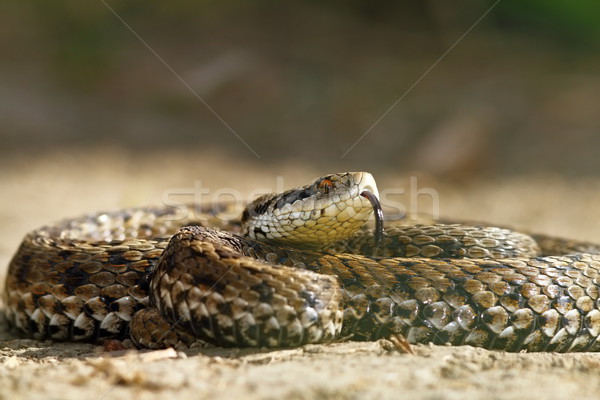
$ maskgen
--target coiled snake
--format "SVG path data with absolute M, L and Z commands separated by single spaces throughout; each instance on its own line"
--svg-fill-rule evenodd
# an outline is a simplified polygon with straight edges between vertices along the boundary
M 370 174 L 361 172 L 328 175 L 304 187 L 262 197 L 246 207 L 241 220 L 219 218 L 227 206 L 202 207 L 195 205 L 185 216 L 171 208 L 137 208 L 70 219 L 29 232 L 10 263 L 4 294 L 5 316 L 19 331 L 36 338 L 91 341 L 129 337 L 140 347 L 181 346 L 197 339 L 217 345 L 284 347 L 344 340 L 370 340 L 401 334 L 411 343 L 445 343 L 514 351 L 600 351 L 599 246 L 542 236 L 529 236 L 505 229 L 451 224 L 382 227 L 376 183 Z M 362 227 L 376 210 L 376 230 Z

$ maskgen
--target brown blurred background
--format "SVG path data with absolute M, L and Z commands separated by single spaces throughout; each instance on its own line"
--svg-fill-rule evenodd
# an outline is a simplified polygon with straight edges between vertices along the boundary
M 345 170 L 369 170 L 379 179 L 380 188 L 406 188 L 409 176 L 419 176 L 419 184 L 439 191 L 441 215 L 485 220 L 600 242 L 599 212 L 600 76 L 600 3 L 589 0 L 570 3 L 556 0 L 495 1 L 350 2 L 200 1 L 33 1 L 5 0 L 0 5 L 0 183 L 3 197 L 0 209 L 0 261 L 4 266 L 26 231 L 56 218 L 95 210 L 161 202 L 166 189 L 194 187 L 196 180 L 213 190 L 226 186 L 247 194 L 254 188 L 275 188 L 277 175 L 285 178 L 284 187 L 300 184 L 324 173 Z M 419 211 L 428 212 L 427 197 Z

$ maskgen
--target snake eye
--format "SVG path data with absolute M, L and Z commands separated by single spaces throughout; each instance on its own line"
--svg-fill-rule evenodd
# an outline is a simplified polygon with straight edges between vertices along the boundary
M 325 194 L 329 193 L 329 191 L 333 186 L 333 184 L 331 180 L 329 179 L 323 179 L 318 183 L 317 187 L 322 190 Z

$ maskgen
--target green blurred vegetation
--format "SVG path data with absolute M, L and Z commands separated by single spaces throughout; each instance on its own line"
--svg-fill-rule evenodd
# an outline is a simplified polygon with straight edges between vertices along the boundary
M 132 41 L 130 34 L 117 18 L 99 1 L 87 2 L 72 0 L 59 0 L 51 2 L 36 0 L 25 2 L 18 0 L 5 0 L 3 19 L 25 20 L 34 25 L 33 41 L 27 44 L 49 54 L 49 67 L 62 82 L 81 88 L 94 85 L 111 72 L 117 57 Z M 213 0 L 165 2 L 157 0 L 137 1 L 109 1 L 105 2 L 121 17 L 138 30 L 160 30 L 168 40 L 179 40 L 186 35 L 194 36 L 200 25 L 219 23 L 243 14 L 257 23 L 257 30 L 264 23 L 276 25 L 278 16 L 283 16 L 283 20 L 290 16 L 286 9 L 294 10 L 298 5 L 283 4 L 274 0 L 217 2 Z M 486 30 L 516 30 L 563 45 L 594 46 L 600 44 L 600 3 L 596 0 L 581 0 L 573 3 L 556 0 L 523 0 L 518 2 L 500 1 L 489 18 L 495 22 L 483 24 Z M 398 2 L 392 1 L 368 2 L 350 1 L 308 2 L 315 12 L 337 13 L 353 19 L 362 19 L 367 23 L 400 23 L 399 29 L 430 29 L 441 22 L 447 26 L 464 27 L 473 15 L 491 6 L 495 2 L 476 0 L 446 5 L 443 10 L 446 14 L 434 16 L 432 10 L 438 6 L 435 1 L 413 2 Z
M 515 26 L 527 32 L 532 32 L 541 35 L 548 35 L 562 44 L 575 44 L 581 46 L 594 46 L 600 44 L 600 2 L 596 0 L 563 1 L 559 0 L 523 0 L 519 2 L 503 1 L 498 5 L 499 20 L 506 22 L 507 27 Z
M 5 0 L 3 16 L 0 20 L 22 20 L 33 24 L 32 42 L 25 44 L 49 54 L 49 67 L 62 82 L 81 88 L 98 84 L 112 69 L 120 52 L 125 50 L 132 40 L 124 26 L 100 1 L 84 2 L 73 0 L 59 0 L 52 2 L 37 0 L 25 2 L 18 0 Z M 186 35 L 192 36 L 198 32 L 197 26 L 221 22 L 226 23 L 229 18 L 243 15 L 256 21 L 259 31 L 262 24 L 277 24 L 276 19 L 282 15 L 284 21 L 298 6 L 267 0 L 252 2 L 241 1 L 219 2 L 213 0 L 164 2 L 156 0 L 106 1 L 108 5 L 129 24 L 140 30 L 159 30 L 171 40 L 179 40 Z M 489 18 L 496 22 L 483 24 L 487 30 L 517 30 L 564 45 L 593 46 L 600 44 L 600 2 L 593 0 L 566 2 L 558 0 L 525 0 L 517 2 L 500 1 Z M 492 1 L 470 0 L 443 6 L 444 15 L 431 11 L 440 5 L 435 1 L 413 2 L 397 2 L 393 1 L 369 2 L 352 1 L 307 2 L 314 12 L 337 13 L 353 19 L 362 19 L 368 23 L 399 23 L 398 29 L 430 29 L 441 22 L 445 26 L 464 27 L 471 16 L 493 5 Z M 301 6 L 302 12 L 308 6 Z
M 4 55 L 0 62 L 0 104 L 3 117 L 0 134 L 5 149 L 116 145 L 135 149 L 142 147 L 222 148 L 244 158 L 254 156 L 181 81 L 179 77 L 262 156 L 269 160 L 307 158 L 314 163 L 354 169 L 360 163 L 430 171 L 442 175 L 463 175 L 534 169 L 596 174 L 600 167 L 593 150 L 600 124 L 594 104 L 598 104 L 600 25 L 600 2 L 588 0 L 573 2 L 526 0 L 520 2 L 469 0 L 459 2 L 427 1 L 331 1 L 279 2 L 272 0 L 249 1 L 146 1 L 6 0 L 0 4 L 0 47 Z M 435 143 L 451 143 L 456 159 L 440 163 Z M 372 130 L 345 159 L 340 156 L 373 126 Z M 493 9 L 457 44 L 457 40 L 493 5 Z M 136 35 L 152 47 L 150 52 Z M 164 66 L 152 50 L 169 65 Z

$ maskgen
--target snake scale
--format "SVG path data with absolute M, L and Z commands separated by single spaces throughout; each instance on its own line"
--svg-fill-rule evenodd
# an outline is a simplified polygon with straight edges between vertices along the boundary
M 285 347 L 345 340 L 371 340 L 402 334 L 410 343 L 466 345 L 509 351 L 600 351 L 600 246 L 543 236 L 530 236 L 502 228 L 447 224 L 383 227 L 375 180 L 366 172 L 330 174 L 303 187 L 261 197 L 247 206 L 241 218 L 221 218 L 228 205 L 194 206 L 184 214 L 173 208 L 136 208 L 69 219 L 29 232 L 9 265 L 4 294 L 4 314 L 11 325 L 26 336 L 67 341 L 90 341 L 131 338 L 138 347 L 182 346 L 197 340 L 223 346 Z M 363 227 L 375 209 L 377 225 L 375 230 Z

